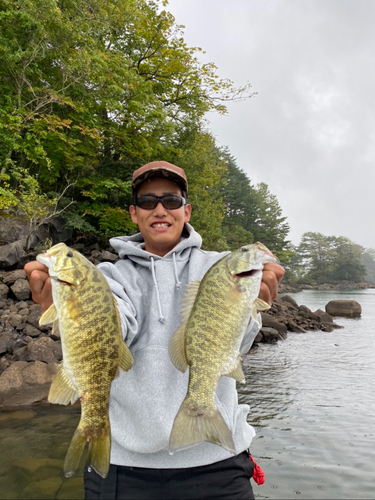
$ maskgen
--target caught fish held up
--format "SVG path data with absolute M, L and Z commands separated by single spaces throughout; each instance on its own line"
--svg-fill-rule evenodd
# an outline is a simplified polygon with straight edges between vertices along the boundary
M 120 368 L 127 372 L 132 366 L 133 358 L 122 338 L 120 318 L 115 300 L 103 275 L 93 264 L 77 251 L 68 247 L 62 242 L 50 248 L 46 253 L 37 255 L 37 260 L 48 267 L 52 285 L 53 304 L 40 318 L 40 325 L 53 323 L 53 328 L 60 331 L 63 355 L 63 360 L 59 370 L 53 381 L 49 393 L 48 402 L 62 404 L 74 403 L 79 397 L 81 404 L 81 419 L 73 437 L 64 462 L 64 472 L 67 477 L 72 476 L 79 464 L 81 456 L 87 442 L 89 447 L 87 464 L 103 477 L 106 477 L 109 467 L 111 440 L 109 416 L 109 396 L 111 383 Z
M 232 454 L 236 453 L 233 437 L 215 402 L 215 394 L 219 378 L 225 375 L 241 382 L 245 381 L 239 354 L 240 346 L 247 326 L 251 318 L 257 322 L 257 310 L 269 309 L 269 305 L 258 298 L 262 277 L 263 264 L 269 262 L 277 262 L 276 258 L 262 243 L 255 243 L 241 248 L 225 256 L 211 267 L 200 282 L 192 282 L 187 288 L 182 307 L 182 324 L 172 337 L 169 346 L 169 355 L 176 368 L 184 373 L 189 366 L 189 381 L 187 394 L 175 418 L 171 432 L 169 446 L 170 452 L 185 449 L 205 441 L 220 445 Z

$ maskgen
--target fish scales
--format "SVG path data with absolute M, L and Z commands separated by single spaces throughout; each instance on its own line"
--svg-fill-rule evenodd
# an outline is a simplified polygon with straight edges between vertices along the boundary
M 184 372 L 189 366 L 189 382 L 187 394 L 176 417 L 171 431 L 170 448 L 171 452 L 193 446 L 203 441 L 208 441 L 222 446 L 235 455 L 235 448 L 232 436 L 215 403 L 215 395 L 218 379 L 225 374 L 243 382 L 244 378 L 239 359 L 239 351 L 244 332 L 251 317 L 256 320 L 256 309 L 266 310 L 270 306 L 258 298 L 264 262 L 276 262 L 275 258 L 264 245 L 258 243 L 244 247 L 228 255 L 212 266 L 203 278 L 202 282 L 191 285 L 183 304 L 183 323 L 173 336 L 170 343 L 170 358 L 177 368 Z M 197 295 L 193 298 L 194 288 Z
M 40 323 L 45 324 L 53 321 L 54 327 L 59 329 L 62 343 L 63 360 L 60 370 L 52 383 L 48 400 L 53 403 L 67 404 L 81 398 L 81 419 L 73 438 L 65 459 L 64 470 L 66 476 L 71 476 L 78 466 L 85 444 L 89 441 L 89 450 L 88 465 L 93 467 L 102 477 L 106 477 L 109 465 L 110 451 L 110 426 L 108 413 L 110 386 L 120 367 L 126 371 L 132 367 L 132 357 L 122 338 L 121 325 L 116 303 L 107 282 L 101 272 L 80 253 L 61 243 L 51 248 L 47 253 L 38 256 L 37 259 L 48 266 L 52 282 L 53 304 L 41 317 Z

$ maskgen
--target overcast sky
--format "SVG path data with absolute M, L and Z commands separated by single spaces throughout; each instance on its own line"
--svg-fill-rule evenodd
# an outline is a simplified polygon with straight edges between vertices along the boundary
M 215 62 L 220 77 L 231 79 L 238 87 L 249 82 L 257 96 L 243 102 L 229 103 L 227 116 L 209 113 L 210 128 L 218 143 L 227 147 L 253 183 L 265 182 L 276 196 L 291 227 L 290 238 L 297 245 L 303 233 L 309 231 L 320 232 L 328 236 L 344 236 L 365 247 L 375 247 L 375 0 L 230 0 L 170 0 L 167 8 L 175 17 L 177 23 L 185 25 L 184 38 L 188 45 L 201 47 L 207 54 L 198 57 L 204 62 Z

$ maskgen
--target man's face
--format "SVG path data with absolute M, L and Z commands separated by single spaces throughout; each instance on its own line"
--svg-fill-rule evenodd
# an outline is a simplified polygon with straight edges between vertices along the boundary
M 144 238 L 145 244 L 145 249 L 149 252 L 163 257 L 179 243 L 183 229 L 185 223 L 189 222 L 191 213 L 191 205 L 186 205 L 174 210 L 166 210 L 160 201 L 155 208 L 150 210 L 146 210 L 132 205 L 129 210 L 131 215 L 132 220 L 138 227 Z M 137 196 L 146 195 L 164 196 L 170 194 L 175 194 L 182 196 L 180 187 L 171 180 L 162 178 L 156 178 L 145 181 L 141 184 L 138 190 Z

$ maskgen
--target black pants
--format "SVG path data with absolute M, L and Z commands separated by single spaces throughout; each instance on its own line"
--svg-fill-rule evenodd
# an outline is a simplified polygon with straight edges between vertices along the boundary
M 236 500 L 253 500 L 254 496 L 250 482 L 253 472 L 253 465 L 248 456 L 247 452 L 243 452 L 235 457 L 208 465 L 190 468 L 170 469 L 153 469 L 119 466 L 111 465 L 106 479 L 101 478 L 95 471 L 85 469 L 84 477 L 85 487 L 85 500 L 108 500 L 112 499 L 125 500 L 144 500 L 148 499 L 159 500 L 199 500 L 208 499 L 217 500 L 221 499 Z

